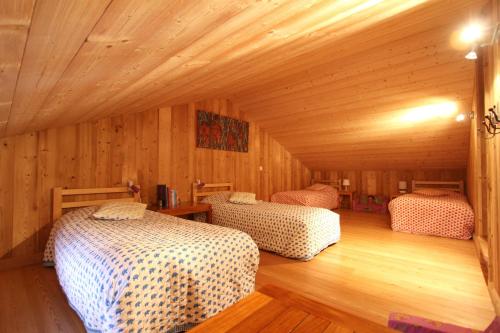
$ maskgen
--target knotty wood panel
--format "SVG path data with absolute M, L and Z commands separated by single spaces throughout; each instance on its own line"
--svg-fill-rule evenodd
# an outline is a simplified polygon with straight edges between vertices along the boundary
M 466 169 L 459 169 L 437 170 L 433 169 L 431 170 L 364 170 L 330 171 L 312 171 L 312 177 L 315 179 L 330 179 L 334 180 L 346 178 L 350 180 L 350 189 L 363 194 L 391 196 L 399 193 L 398 184 L 399 181 L 407 181 L 408 191 L 411 191 L 412 180 L 456 181 L 457 180 L 465 180 L 466 176 Z
M 470 142 L 470 150 L 468 170 L 469 183 L 475 187 L 470 190 L 469 195 L 474 203 L 476 214 L 479 212 L 481 219 L 476 219 L 476 240 L 480 254 L 488 260 L 488 282 L 491 296 L 498 315 L 500 312 L 500 220 L 498 216 L 500 210 L 499 161 L 498 157 L 500 152 L 500 134 L 493 137 L 485 131 L 481 122 L 486 111 L 495 105 L 498 113 L 500 106 L 500 52 L 500 42 L 497 38 L 493 45 L 481 48 L 480 56 L 477 62 L 475 88 L 477 92 L 475 103 L 477 122 L 472 123 L 470 130 L 474 133 Z M 498 1 L 492 0 L 483 9 L 484 18 L 493 24 L 497 24 L 500 18 L 500 6 Z M 476 134 L 478 129 L 482 129 L 480 133 Z M 480 171 L 480 167 L 486 168 Z
M 415 162 L 422 168 L 464 168 L 467 126 L 452 126 L 442 122 L 434 126 L 398 127 L 389 123 L 402 109 L 423 104 L 427 98 L 446 98 L 458 102 L 460 110 L 467 110 L 471 101 L 470 89 L 473 67 L 450 42 L 450 37 L 485 0 L 445 0 L 377 1 L 355 0 L 342 2 L 330 0 L 254 1 L 247 0 L 162 2 L 129 0 L 93 2 L 85 5 L 75 0 L 39 2 L 32 14 L 29 0 L 13 0 L 16 11 L 2 9 L 0 28 L 17 36 L 15 42 L 5 41 L 10 49 L 0 53 L 0 66 L 9 68 L 1 77 L 7 88 L 0 101 L 8 104 L 0 119 L 10 135 L 107 117 L 226 95 L 241 104 L 241 110 L 308 166 L 317 169 L 332 169 L 347 161 L 341 154 L 351 153 L 352 157 L 344 169 L 352 169 L 361 164 L 368 169 L 382 168 L 377 160 L 378 154 L 395 167 L 406 169 Z M 413 136 L 397 144 L 409 131 Z M 370 143 L 374 144 L 369 151 L 363 151 Z M 26 4 L 21 16 L 16 12 Z M 20 68 L 23 47 L 26 51 Z M 361 116 L 363 121 L 351 124 Z
M 24 0 L 22 1 L 4 1 L 0 6 L 0 80 L 2 87 L 0 90 L 0 136 L 2 136 L 9 118 L 10 109 L 14 99 L 14 94 L 23 56 L 35 0 Z
M 12 266 L 14 261 L 25 262 L 39 260 L 39 252 L 43 250 L 50 230 L 50 192 L 53 187 L 59 186 L 73 188 L 118 186 L 125 184 L 129 179 L 141 185 L 143 202 L 156 205 L 156 184 L 165 183 L 177 189 L 182 200 L 191 200 L 191 183 L 198 178 L 206 182 L 234 182 L 236 190 L 256 192 L 259 199 L 268 199 L 274 191 L 304 188 L 310 181 L 310 172 L 275 140 L 271 138 L 254 123 L 250 123 L 249 153 L 241 153 L 195 148 L 195 110 L 201 109 L 239 118 L 239 110 L 231 101 L 223 99 L 213 99 L 109 118 L 0 139 L 0 266 Z
M 250 123 L 249 144 L 249 153 L 242 153 L 207 149 L 195 147 L 195 112 L 199 109 L 233 117 L 239 117 L 239 109 L 228 100 L 220 99 L 215 99 L 184 105 L 178 105 L 171 108 L 163 108 L 159 110 L 159 132 L 162 138 L 159 144 L 159 155 L 164 167 L 160 172 L 160 180 L 178 189 L 181 200 L 189 200 L 191 193 L 190 182 L 196 179 L 200 179 L 205 182 L 233 182 L 236 190 L 255 192 L 260 199 L 268 200 L 271 194 L 278 191 L 304 188 L 310 181 L 310 172 L 301 162 L 294 158 L 275 140 L 253 123 Z M 166 160 L 171 161 L 168 166 Z

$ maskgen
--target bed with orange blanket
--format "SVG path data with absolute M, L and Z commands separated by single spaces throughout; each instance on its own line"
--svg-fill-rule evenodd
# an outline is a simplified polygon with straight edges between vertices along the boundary
M 413 191 L 413 193 L 400 196 L 392 200 L 389 204 L 389 210 L 391 214 L 391 227 L 395 231 L 438 236 L 459 239 L 471 239 L 474 229 L 474 213 L 472 208 L 468 203 L 466 197 L 461 193 L 444 189 L 428 188 L 421 188 Z
M 333 209 L 338 208 L 339 200 L 338 190 L 329 185 L 317 183 L 303 190 L 279 192 L 275 193 L 271 196 L 271 202 L 293 205 L 297 205 Z

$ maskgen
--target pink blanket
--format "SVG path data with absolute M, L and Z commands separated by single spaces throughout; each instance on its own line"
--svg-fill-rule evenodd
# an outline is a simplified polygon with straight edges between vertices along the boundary
M 338 207 L 338 191 L 330 187 L 330 189 L 318 190 L 312 190 L 308 189 L 293 191 L 277 192 L 271 196 L 271 202 L 294 205 L 298 205 L 316 207 L 329 209 L 333 209 Z
M 468 204 L 467 199 L 462 195 L 454 193 L 450 193 L 449 195 L 439 196 L 416 194 L 408 194 L 400 196 L 392 200 L 389 204 L 389 210 L 391 214 L 391 226 L 393 230 L 398 231 L 446 237 L 460 239 L 471 239 L 474 228 L 474 215 L 472 207 Z

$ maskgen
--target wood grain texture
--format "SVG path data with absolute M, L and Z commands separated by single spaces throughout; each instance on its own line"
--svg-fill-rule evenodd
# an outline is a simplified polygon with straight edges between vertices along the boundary
M 89 5 L 76 0 L 39 2 L 33 12 L 31 0 L 13 0 L 1 8 L 6 24 L 1 24 L 0 49 L 5 44 L 6 52 L 0 52 L 0 63 L 9 69 L 0 73 L 5 86 L 0 95 L 0 135 L 12 135 L 175 105 L 221 96 L 230 98 L 241 105 L 241 111 L 308 167 L 314 169 L 354 170 L 361 167 L 366 170 L 423 168 L 465 168 L 469 125 L 455 123 L 452 118 L 414 124 L 397 120 L 409 109 L 442 101 L 456 103 L 458 112 L 470 110 L 472 97 L 473 64 L 463 59 L 463 45 L 455 43 L 456 29 L 476 14 L 486 0 L 444 0 L 378 1 L 354 0 L 343 2 L 329 0 L 259 1 L 240 0 L 220 1 L 212 0 L 172 2 L 127 0 L 94 2 Z M 223 153 L 199 158 L 220 161 L 227 158 Z M 294 163 L 287 154 L 276 158 L 286 163 Z M 225 106 L 214 103 L 210 107 L 223 113 Z M 246 161 L 235 159 L 234 169 Z
M 469 197 L 474 206 L 476 213 L 476 240 L 478 244 L 479 257 L 488 261 L 488 281 L 490 293 L 497 312 L 500 316 L 500 221 L 499 216 L 500 210 L 499 155 L 500 135 L 493 137 L 486 132 L 481 122 L 488 113 L 488 109 L 496 105 L 497 113 L 500 107 L 500 40 L 497 38 L 492 45 L 484 47 L 480 50 L 480 56 L 476 64 L 476 76 L 475 85 L 476 93 L 474 102 L 477 118 L 477 122 L 471 124 L 470 130 L 474 133 L 470 142 L 470 151 L 468 169 L 468 178 L 470 186 Z M 486 22 L 497 24 L 500 18 L 500 6 L 498 1 L 490 0 L 483 10 L 483 17 Z
M 238 303 L 194 328 L 190 332 L 209 332 L 218 331 L 220 321 L 224 320 L 226 325 L 232 325 L 231 329 L 222 332 L 275 332 L 304 333 L 308 332 L 315 333 L 342 332 L 377 333 L 396 333 L 396 331 L 379 324 L 374 323 L 353 315 L 304 297 L 294 292 L 286 290 L 274 285 L 266 285 Z M 242 308 L 247 308 L 252 314 L 243 320 L 230 315 Z M 253 298 L 266 298 L 271 296 L 271 301 L 259 308 L 255 309 L 252 303 Z M 291 321 L 283 321 L 287 316 Z
M 262 252 L 257 279 L 257 286 L 262 287 L 268 284 L 273 284 L 298 293 L 303 296 L 372 321 L 385 325 L 390 312 L 400 312 L 482 330 L 490 323 L 495 314 L 475 252 L 473 241 L 459 241 L 451 239 L 394 232 L 389 228 L 390 217 L 386 215 L 345 211 L 340 211 L 342 234 L 341 241 L 325 250 L 309 262 L 301 262 Z
M 414 169 L 412 170 L 358 170 L 336 171 L 312 171 L 312 177 L 315 179 L 328 179 L 333 180 L 346 179 L 350 179 L 350 189 L 358 193 L 373 195 L 383 195 L 390 198 L 399 193 L 398 181 L 407 181 L 408 192 L 412 192 L 412 181 L 417 180 L 442 181 L 464 181 L 466 177 L 466 169 L 438 169 L 422 170 Z
M 474 242 L 394 232 L 388 227 L 389 217 L 385 215 L 340 211 L 342 227 L 342 238 L 340 242 L 326 249 L 311 261 L 305 262 L 285 258 L 261 251 L 260 266 L 257 275 L 257 289 L 273 284 L 335 309 L 341 327 L 356 327 L 368 320 L 386 327 L 389 312 L 401 312 L 479 329 L 484 329 L 495 315 L 474 250 Z M 0 272 L 0 331 L 29 333 L 34 332 L 83 332 L 83 327 L 63 295 L 54 270 L 37 265 L 16 270 Z M 264 291 L 268 294 L 250 296 L 247 300 L 251 306 L 240 303 L 236 304 L 231 311 L 213 319 L 218 321 L 215 329 L 209 332 L 226 332 L 270 303 L 273 299 L 283 295 Z M 263 329 L 265 333 L 291 331 L 300 324 L 309 313 L 324 312 L 312 302 L 306 310 L 293 310 L 292 303 L 280 314 L 276 315 L 272 324 Z M 346 333 L 351 331 L 327 327 L 326 332 Z M 352 314 L 363 319 L 354 321 L 349 315 L 338 316 L 343 313 Z M 364 332 L 355 328 L 354 332 Z
M 0 92 L 0 136 L 5 136 L 5 131 L 7 123 L 9 119 L 10 111 L 13 101 L 24 52 L 32 15 L 35 0 L 24 0 L 20 1 L 3 1 L 0 5 L 0 82 L 2 85 Z
M 156 205 L 156 184 L 163 183 L 177 189 L 179 198 L 183 201 L 190 201 L 192 196 L 192 184 L 195 179 L 202 179 L 205 183 L 231 181 L 237 190 L 255 192 L 260 199 L 268 199 L 274 191 L 300 189 L 310 183 L 310 171 L 252 122 L 250 126 L 249 153 L 241 153 L 195 148 L 195 111 L 199 108 L 239 118 L 239 109 L 227 99 L 213 99 L 110 118 L 0 139 L 0 269 L 4 259 L 9 268 L 18 260 L 20 264 L 33 262 L 43 250 L 50 231 L 52 214 L 50 197 L 53 187 L 80 188 L 124 186 L 129 179 L 141 185 L 141 196 L 144 202 Z M 86 196 L 78 195 L 70 199 L 75 201 L 92 199 L 97 201 L 105 199 L 107 195 Z M 258 170 L 262 164 L 263 172 Z

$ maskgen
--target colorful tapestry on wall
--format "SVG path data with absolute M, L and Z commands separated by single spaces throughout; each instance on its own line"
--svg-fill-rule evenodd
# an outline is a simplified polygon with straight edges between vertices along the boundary
M 197 113 L 197 147 L 240 152 L 248 152 L 248 146 L 249 124 L 248 122 L 224 116 L 209 112 L 198 110 Z

